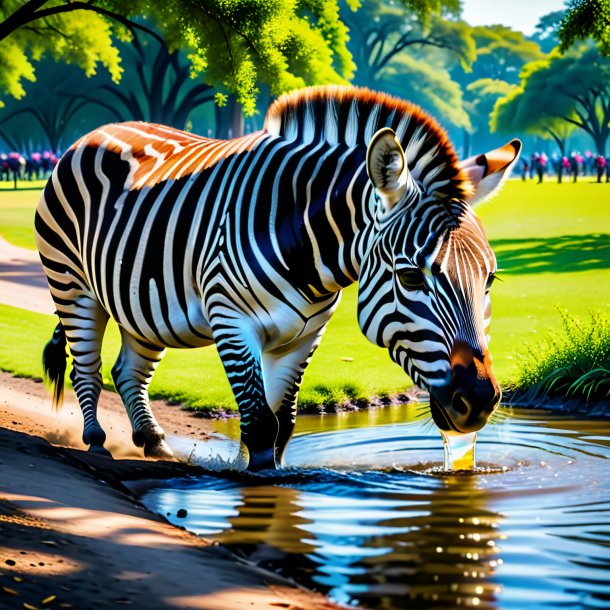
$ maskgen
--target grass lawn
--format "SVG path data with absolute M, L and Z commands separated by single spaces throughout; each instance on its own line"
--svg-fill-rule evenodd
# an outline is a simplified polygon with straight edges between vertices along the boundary
M 506 184 L 500 196 L 477 208 L 497 257 L 502 282 L 495 282 L 492 292 L 492 341 L 490 347 L 498 376 L 505 383 L 517 373 L 519 355 L 525 353 L 528 345 L 533 346 L 551 329 L 556 330 L 561 327 L 561 317 L 557 309 L 567 310 L 572 315 L 585 321 L 589 319 L 589 312 L 595 310 L 610 312 L 610 184 L 595 184 L 587 179 L 575 184 L 558 184 L 551 182 L 540 185 L 512 180 Z
M 562 322 L 556 308 L 567 309 L 574 316 L 586 319 L 590 310 L 610 311 L 610 185 L 588 183 L 557 185 L 551 182 L 540 185 L 513 180 L 506 185 L 500 196 L 478 208 L 497 256 L 503 282 L 496 282 L 492 291 L 493 315 L 491 348 L 498 377 L 505 383 L 516 374 L 519 356 L 549 330 L 559 328 Z M 391 362 L 385 351 L 368 343 L 358 329 L 356 319 L 356 290 L 354 286 L 344 292 L 343 302 L 332 320 L 322 343 L 305 375 L 300 401 L 311 404 L 338 402 L 342 400 L 399 393 L 408 387 L 409 380 L 399 367 Z M 217 355 L 213 347 L 195 350 L 170 350 L 156 372 L 150 394 L 186 402 L 194 406 L 235 408 L 232 395 Z M 0 305 L 0 324 L 3 340 L 0 346 L 0 369 L 30 376 L 41 376 L 40 357 L 43 345 L 50 338 L 55 322 L 53 318 Z M 3 191 L 0 187 L 0 234 L 11 242 L 26 247 L 33 247 L 32 223 L 33 213 L 39 194 L 38 190 Z M 103 355 L 105 381 L 110 384 L 109 371 L 119 350 L 118 332 L 110 326 Z

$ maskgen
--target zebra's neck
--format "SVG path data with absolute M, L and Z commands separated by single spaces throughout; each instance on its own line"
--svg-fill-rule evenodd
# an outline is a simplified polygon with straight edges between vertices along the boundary
M 365 169 L 366 149 L 361 146 L 351 147 L 341 144 L 330 146 L 326 141 L 311 144 L 288 142 L 280 138 L 275 138 L 264 145 L 279 162 L 275 176 L 268 176 L 253 204 L 256 208 L 248 232 L 255 236 L 260 252 L 264 252 L 266 261 L 282 274 L 310 300 L 325 298 L 356 281 L 359 273 L 361 254 L 360 239 L 373 220 L 371 189 Z

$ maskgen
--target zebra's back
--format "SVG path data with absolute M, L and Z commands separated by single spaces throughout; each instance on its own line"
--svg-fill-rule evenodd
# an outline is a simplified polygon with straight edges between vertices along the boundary
M 223 215 L 222 205 L 212 197 L 206 206 L 206 186 L 220 161 L 248 150 L 260 139 L 261 133 L 226 141 L 209 139 L 159 125 L 139 123 L 109 124 L 86 135 L 73 145 L 62 158 L 46 187 L 37 209 L 36 220 L 37 243 L 56 304 L 67 308 L 82 293 L 98 300 L 107 313 L 135 336 L 158 345 L 184 347 L 209 344 L 211 339 L 208 325 L 201 310 L 201 296 L 194 281 L 196 229 L 202 225 L 211 236 Z

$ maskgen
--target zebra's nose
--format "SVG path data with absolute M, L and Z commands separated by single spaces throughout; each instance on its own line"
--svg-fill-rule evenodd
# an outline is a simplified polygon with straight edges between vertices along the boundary
M 481 429 L 486 423 L 489 417 L 500 402 L 501 394 L 500 388 L 492 372 L 491 359 L 488 352 L 475 353 L 468 343 L 461 341 L 456 341 L 451 354 L 451 402 L 446 407 L 447 414 L 456 428 L 463 432 L 469 432 Z

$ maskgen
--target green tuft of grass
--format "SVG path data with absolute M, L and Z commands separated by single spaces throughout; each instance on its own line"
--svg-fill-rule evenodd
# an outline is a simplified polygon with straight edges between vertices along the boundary
M 601 312 L 591 312 L 589 323 L 584 323 L 565 312 L 560 311 L 561 317 L 561 330 L 550 334 L 534 348 L 530 347 L 521 360 L 518 376 L 511 389 L 528 400 L 556 398 L 574 398 L 592 402 L 610 398 L 610 316 Z

